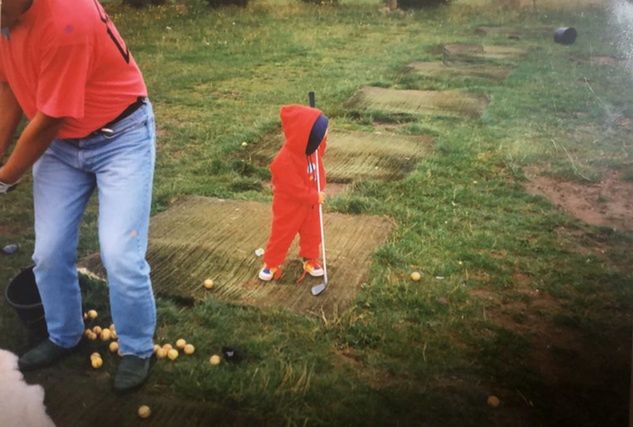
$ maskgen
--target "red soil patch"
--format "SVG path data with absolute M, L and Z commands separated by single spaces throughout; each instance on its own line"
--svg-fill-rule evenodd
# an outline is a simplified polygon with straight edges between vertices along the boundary
M 617 229 L 633 229 L 633 183 L 621 180 L 619 172 L 608 172 L 600 183 L 590 184 L 583 184 L 574 182 L 562 181 L 547 176 L 535 176 L 530 178 L 526 188 L 531 194 L 543 195 L 555 205 L 588 224 L 599 226 L 605 226 Z

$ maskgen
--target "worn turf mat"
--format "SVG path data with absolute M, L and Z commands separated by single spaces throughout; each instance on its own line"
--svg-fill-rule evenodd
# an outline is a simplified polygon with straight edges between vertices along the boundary
M 408 65 L 408 67 L 413 73 L 427 77 L 438 78 L 452 78 L 456 77 L 475 78 L 479 78 L 497 81 L 504 81 L 512 71 L 512 67 L 508 66 L 489 64 L 455 63 L 431 62 L 415 62 Z
M 291 246 L 282 278 L 273 284 L 261 282 L 256 276 L 263 261 L 255 255 L 255 249 L 265 247 L 271 225 L 271 204 L 262 202 L 225 200 L 199 197 L 187 197 L 151 219 L 148 260 L 152 268 L 152 279 L 155 293 L 181 301 L 194 302 L 208 297 L 236 303 L 288 309 L 303 314 L 334 316 L 349 307 L 367 276 L 373 252 L 386 241 L 393 227 L 393 222 L 387 218 L 375 216 L 354 216 L 335 213 L 325 214 L 326 243 L 329 279 L 329 289 L 319 297 L 312 297 L 310 287 L 321 282 L 318 278 L 306 277 L 301 285 L 296 283 L 302 270 L 301 263 L 297 256 L 297 241 Z M 94 271 L 99 271 L 95 256 L 82 263 Z M 202 284 L 207 277 L 214 280 L 213 290 L 205 290 Z
M 471 44 L 445 44 L 442 50 L 444 62 L 451 62 L 457 61 L 466 62 L 475 62 L 493 60 L 509 60 L 518 59 L 528 54 L 528 50 L 515 47 Z
M 458 90 L 436 91 L 403 90 L 389 89 L 377 87 L 363 87 L 348 101 L 347 106 L 350 110 L 361 113 L 413 116 L 437 116 L 456 117 L 479 118 L 483 113 L 489 102 L 488 96 L 470 93 Z
M 413 136 L 377 131 L 372 133 L 368 132 L 352 132 L 334 131 L 329 134 L 327 150 L 324 159 L 327 172 L 328 187 L 326 191 L 331 196 L 332 184 L 342 184 L 363 181 L 367 179 L 393 180 L 402 178 L 412 170 L 419 161 L 431 152 L 433 144 L 432 138 L 428 136 Z M 267 166 L 275 155 L 282 143 L 282 137 L 278 135 L 263 140 L 242 157 L 260 166 Z
M 537 26 L 528 28 L 516 27 L 494 26 L 482 26 L 475 29 L 475 34 L 486 36 L 504 36 L 510 39 L 518 39 L 526 37 L 531 37 L 548 36 L 553 35 L 554 29 L 553 27 L 545 26 Z

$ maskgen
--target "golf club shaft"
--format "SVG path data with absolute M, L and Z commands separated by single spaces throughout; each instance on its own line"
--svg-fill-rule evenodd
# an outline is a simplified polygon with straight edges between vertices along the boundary
M 326 255 L 325 244 L 324 227 L 323 214 L 322 203 L 319 203 L 319 216 L 321 239 L 321 243 L 323 263 L 324 275 L 324 282 L 327 287 L 328 282 L 327 269 Z M 315 152 L 316 166 L 316 174 L 317 190 L 320 196 L 321 191 L 320 184 L 319 162 L 318 155 L 318 148 Z

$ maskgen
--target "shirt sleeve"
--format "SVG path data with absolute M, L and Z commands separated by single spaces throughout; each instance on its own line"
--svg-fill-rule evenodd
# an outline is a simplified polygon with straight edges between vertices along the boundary
M 84 112 L 86 85 L 92 56 L 92 44 L 85 40 L 80 40 L 74 43 L 59 44 L 54 42 L 44 49 L 40 64 L 38 84 L 36 94 L 36 106 L 38 110 L 48 116 L 58 118 L 62 117 L 80 119 L 84 117 Z

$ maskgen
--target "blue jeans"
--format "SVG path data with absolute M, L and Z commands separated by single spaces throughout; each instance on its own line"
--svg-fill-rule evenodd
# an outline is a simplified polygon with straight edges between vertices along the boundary
M 99 208 L 98 226 L 101 258 L 107 273 L 112 317 L 119 337 L 121 355 L 134 355 L 144 358 L 150 357 L 153 351 L 153 338 L 156 322 L 156 307 L 150 280 L 150 269 L 145 257 L 147 246 L 153 175 L 155 160 L 155 130 L 153 110 L 148 100 L 131 115 L 111 126 L 112 134 L 97 133 L 81 139 L 56 139 L 33 167 L 35 226 L 34 272 L 42 300 L 50 339 L 53 343 L 66 348 L 74 347 L 81 339 L 84 329 L 81 298 L 76 267 L 76 256 L 80 221 L 91 194 L 97 189 Z

